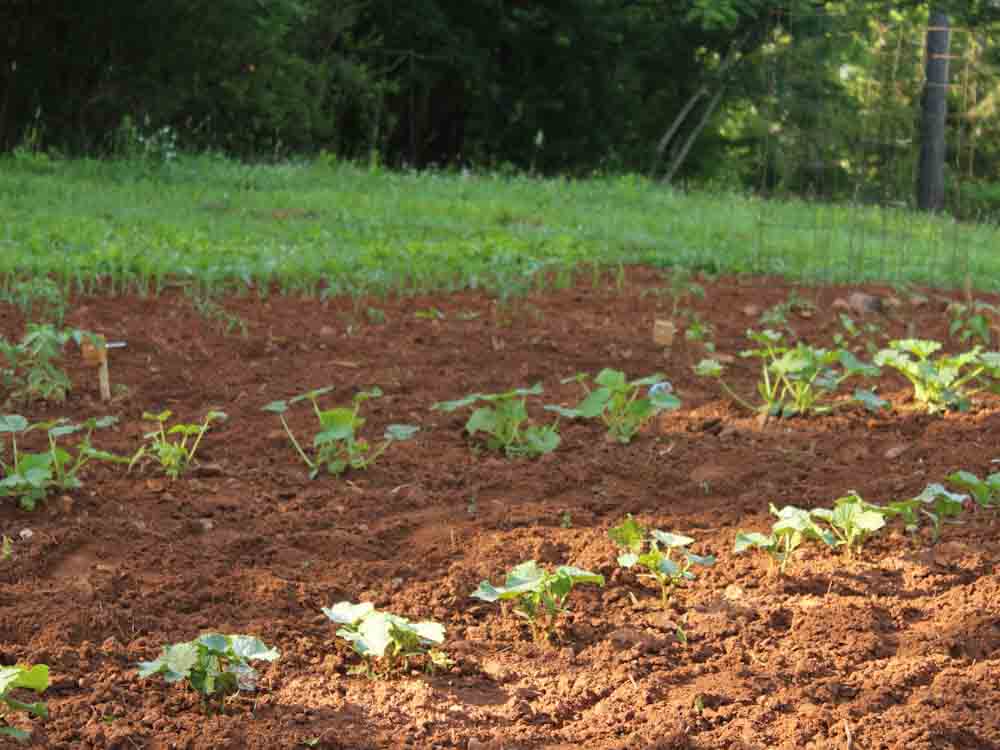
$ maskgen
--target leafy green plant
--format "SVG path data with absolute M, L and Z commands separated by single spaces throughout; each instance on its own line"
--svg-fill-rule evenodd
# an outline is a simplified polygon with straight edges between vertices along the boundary
M 123 463 L 129 460 L 92 447 L 91 438 L 93 431 L 111 426 L 117 422 L 116 417 L 91 418 L 80 424 L 74 424 L 62 419 L 30 424 L 22 415 L 0 415 L 0 469 L 3 477 L 0 481 L 0 497 L 17 497 L 22 509 L 31 511 L 53 490 L 75 490 L 82 485 L 78 475 L 83 467 L 93 460 Z M 31 453 L 19 450 L 16 437 L 37 430 L 47 431 L 48 450 L 38 453 Z M 83 437 L 74 447 L 76 456 L 58 443 L 59 439 L 83 431 Z M 4 462 L 3 435 L 10 435 L 11 448 L 9 461 Z
M 695 565 L 709 567 L 716 563 L 715 556 L 702 556 L 692 553 L 684 548 L 695 542 L 694 538 L 657 530 L 648 530 L 628 515 L 623 522 L 609 531 L 610 538 L 623 552 L 616 558 L 620 566 L 627 569 L 639 566 L 648 572 L 637 577 L 652 579 L 660 586 L 661 606 L 666 610 L 670 594 L 681 582 L 696 578 L 690 569 Z M 680 556 L 674 560 L 675 551 Z
M 772 328 L 784 327 L 790 331 L 788 324 L 788 316 L 796 312 L 806 317 L 811 316 L 816 308 L 812 302 L 801 297 L 796 290 L 792 290 L 786 300 L 773 306 L 762 313 L 760 317 L 760 323 L 767 328 Z
M 659 373 L 629 382 L 623 372 L 605 368 L 594 377 L 595 388 L 591 389 L 587 383 L 588 375 L 583 373 L 563 380 L 562 383 L 579 382 L 586 392 L 586 396 L 575 408 L 569 409 L 558 406 L 547 406 L 544 408 L 569 418 L 593 418 L 600 417 L 607 428 L 610 437 L 622 443 L 629 443 L 642 427 L 660 412 L 678 409 L 681 401 L 672 393 L 671 385 Z M 643 389 L 647 389 L 646 395 L 642 395 Z
M 566 602 L 573 588 L 578 584 L 591 583 L 604 586 L 604 576 L 571 566 L 560 566 L 554 571 L 547 570 L 537 565 L 533 559 L 516 565 L 506 576 L 504 586 L 495 587 L 488 581 L 482 581 L 471 596 L 486 602 L 513 601 L 515 614 L 525 619 L 528 623 L 535 641 L 547 639 L 552 635 L 558 616 L 565 610 Z
M 20 401 L 32 401 L 37 400 L 63 402 L 72 388 L 71 378 L 54 362 L 60 357 L 65 346 L 70 340 L 79 343 L 87 333 L 74 329 L 59 329 L 50 324 L 29 323 L 27 332 L 20 342 L 15 344 L 0 337 L 0 353 L 6 361 L 6 367 L 0 369 L 0 382 L 8 391 L 8 399 Z
M 30 666 L 0 666 L 0 703 L 12 710 L 25 712 L 32 715 L 44 718 L 48 716 L 47 707 L 43 702 L 25 703 L 14 698 L 9 694 L 16 689 L 24 689 L 42 693 L 49 687 L 49 669 L 45 664 Z M 31 738 L 29 733 L 4 724 L 0 720 L 0 737 L 9 737 L 19 741 L 26 741 Z
M 717 379 L 728 394 L 748 410 L 780 417 L 828 413 L 832 407 L 827 401 L 845 380 L 853 376 L 876 377 L 879 373 L 878 368 L 860 361 L 851 352 L 841 349 L 831 350 L 813 347 L 803 342 L 797 343 L 795 347 L 788 347 L 783 342 L 784 334 L 770 329 L 759 332 L 748 330 L 746 335 L 757 347 L 740 352 L 740 357 L 761 359 L 761 375 L 756 388 L 762 401 L 760 406 L 754 406 L 734 392 L 722 379 L 723 367 L 716 359 L 703 359 L 695 368 L 696 374 Z
M 693 273 L 690 269 L 679 267 L 674 267 L 667 278 L 667 288 L 660 292 L 671 299 L 671 318 L 677 318 L 683 305 L 695 298 L 704 299 L 705 295 L 705 290 L 703 286 L 695 282 Z
M 842 349 L 865 350 L 870 356 L 874 356 L 879 350 L 878 341 L 885 337 L 882 327 L 878 323 L 868 321 L 859 326 L 850 316 L 840 312 L 839 319 L 843 332 L 833 334 L 833 340 L 835 347 Z
M 974 474 L 967 471 L 961 470 L 946 476 L 946 480 L 970 493 L 978 505 L 984 507 L 1000 505 L 1000 473 L 995 472 L 990 474 L 984 479 L 980 479 Z
M 976 301 L 971 304 L 956 302 L 949 303 L 946 310 L 951 319 L 949 327 L 949 335 L 963 344 L 968 344 L 971 340 L 989 348 L 992 342 L 991 316 L 1000 312 L 995 306 L 980 301 Z
M 834 501 L 834 509 L 820 508 L 812 510 L 812 516 L 825 522 L 829 525 L 836 540 L 835 544 L 844 548 L 846 555 L 850 557 L 861 548 L 867 538 L 884 527 L 886 514 L 883 509 L 866 502 L 856 493 L 853 492 Z
M 210 700 L 217 695 L 221 698 L 241 690 L 250 691 L 256 689 L 257 671 L 248 664 L 252 661 L 274 662 L 280 655 L 277 650 L 269 648 L 257 638 L 245 635 L 206 633 L 191 641 L 168 645 L 164 647 L 160 656 L 156 660 L 138 663 L 138 676 L 143 679 L 161 673 L 168 684 L 185 680 L 201 695 L 207 712 L 211 707 Z
M 398 424 L 389 425 L 385 430 L 382 443 L 373 449 L 367 440 L 358 437 L 357 432 L 367 421 L 359 415 L 361 405 L 367 400 L 380 397 L 383 393 L 378 387 L 359 392 L 353 397 L 351 406 L 320 409 L 318 399 L 333 388 L 328 386 L 303 393 L 288 400 L 275 401 L 264 406 L 263 410 L 277 414 L 290 441 L 309 471 L 310 478 L 314 478 L 325 468 L 329 474 L 338 475 L 350 469 L 365 470 L 374 464 L 391 443 L 410 439 L 420 428 L 414 426 Z M 320 430 L 313 438 L 314 455 L 310 456 L 299 443 L 284 416 L 290 406 L 303 401 L 309 401 L 318 420 Z
M 166 423 L 173 414 L 169 409 L 159 413 L 143 412 L 143 419 L 156 424 L 156 429 L 144 435 L 147 444 L 140 447 L 129 462 L 129 470 L 142 460 L 151 460 L 157 463 L 170 479 L 177 479 L 191 467 L 202 439 L 213 423 L 226 420 L 227 416 L 223 411 L 210 410 L 205 416 L 200 424 L 191 424 L 179 423 L 167 428 Z
M 458 400 L 435 403 L 431 409 L 449 412 L 481 402 L 487 404 L 474 410 L 465 425 L 465 429 L 471 436 L 483 431 L 487 436 L 487 445 L 490 450 L 502 451 L 508 456 L 537 456 L 554 451 L 562 441 L 558 429 L 558 420 L 550 425 L 535 425 L 530 423 L 527 411 L 526 397 L 543 393 L 540 382 L 530 388 L 521 388 L 498 394 L 483 394 L 475 393 Z
M 322 608 L 323 613 L 332 621 L 343 626 L 335 634 L 348 641 L 355 652 L 365 660 L 365 666 L 360 671 L 369 675 L 381 674 L 387 675 L 398 668 L 407 669 L 411 658 L 430 654 L 431 647 L 444 642 L 445 630 L 441 624 L 432 621 L 412 622 L 405 618 L 386 612 L 376 611 L 373 604 L 367 601 L 356 604 L 346 601 L 342 601 L 329 608 Z M 443 652 L 436 651 L 436 660 L 444 665 Z M 372 664 L 377 658 L 383 666 L 382 670 L 376 670 Z
M 962 354 L 932 356 L 943 347 L 939 342 L 915 339 L 892 340 L 887 348 L 877 353 L 873 362 L 879 366 L 888 366 L 900 372 L 914 386 L 914 399 L 932 414 L 949 409 L 964 411 L 970 406 L 969 398 L 975 391 L 966 390 L 966 385 L 978 378 L 987 369 L 987 362 L 980 357 L 981 349 L 977 346 Z
M 711 323 L 700 318 L 696 313 L 692 312 L 689 317 L 689 320 L 685 328 L 684 337 L 686 341 L 701 343 L 705 350 L 711 352 L 715 352 L 715 345 L 712 339 L 714 328 Z
M 30 278 L 17 280 L 0 290 L 0 301 L 11 303 L 21 310 L 25 318 L 43 323 L 47 322 L 56 325 L 63 325 L 67 304 L 66 296 L 60 286 L 50 278 L 43 276 L 35 276 Z
M 784 574 L 787 566 L 802 543 L 807 540 L 821 541 L 831 547 L 835 546 L 836 538 L 829 532 L 818 526 L 809 511 L 792 506 L 786 506 L 779 510 L 771 503 L 769 511 L 779 519 L 772 526 L 771 534 L 767 535 L 757 532 L 749 532 L 737 531 L 733 553 L 740 554 L 752 548 L 760 549 L 770 555 L 773 564 L 778 563 L 780 574 Z
M 245 321 L 237 314 L 230 312 L 207 296 L 194 291 L 189 293 L 192 305 L 197 313 L 207 321 L 217 324 L 222 333 L 227 336 L 233 333 L 238 333 L 244 340 L 249 334 L 249 330 Z
M 877 413 L 891 409 L 891 404 L 886 400 L 877 395 L 873 390 L 868 389 L 856 388 L 853 394 L 853 399 L 861 404 L 869 411 L 873 413 Z
M 931 522 L 933 530 L 933 541 L 937 542 L 940 538 L 942 525 L 950 518 L 956 518 L 963 512 L 968 496 L 963 494 L 949 492 L 941 484 L 929 484 L 917 497 L 906 500 L 891 502 L 882 510 L 889 516 L 902 518 L 907 530 L 912 533 L 918 531 L 920 515 L 928 518 Z

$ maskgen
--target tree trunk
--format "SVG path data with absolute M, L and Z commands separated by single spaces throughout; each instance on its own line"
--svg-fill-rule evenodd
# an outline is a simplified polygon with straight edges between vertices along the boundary
M 943 208 L 945 195 L 944 172 L 946 157 L 946 139 L 947 97 L 949 78 L 949 60 L 950 34 L 948 15 L 935 8 L 930 14 L 926 38 L 926 80 L 921 106 L 921 144 L 917 190 L 917 204 L 919 209 L 927 211 L 938 211 Z

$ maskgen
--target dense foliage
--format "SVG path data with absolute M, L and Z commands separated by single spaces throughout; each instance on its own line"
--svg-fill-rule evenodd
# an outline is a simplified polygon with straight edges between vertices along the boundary
M 919 91 L 921 34 L 929 13 L 928 3 L 873 0 L 564 0 L 553 4 L 530 0 L 270 0 L 135 0 L 90 4 L 12 0 L 0 6 L 5 45 L 0 50 L 0 149 L 40 147 L 89 154 L 168 152 L 175 147 L 218 150 L 255 158 L 324 150 L 343 158 L 375 158 L 393 164 L 491 164 L 546 171 L 637 170 L 752 183 L 762 172 L 800 192 L 816 188 L 816 175 L 861 177 L 881 164 L 844 163 L 863 138 L 862 115 L 892 99 L 895 117 L 910 120 Z M 986 69 L 997 61 L 989 43 L 1000 9 L 987 0 L 936 3 L 970 34 L 954 39 Z M 886 98 L 882 52 L 897 30 L 907 34 L 909 55 L 899 73 L 910 81 Z M 986 144 L 995 92 L 983 91 L 957 126 Z M 989 171 L 1000 157 L 986 145 L 972 171 Z M 805 136 L 818 126 L 831 134 L 819 142 Z

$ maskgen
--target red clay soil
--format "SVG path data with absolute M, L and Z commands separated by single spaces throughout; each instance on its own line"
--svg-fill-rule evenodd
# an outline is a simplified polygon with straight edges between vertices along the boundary
M 52 673 L 48 720 L 7 715 L 40 748 L 486 748 L 923 749 L 1000 747 L 1000 541 L 996 514 L 981 510 L 946 528 L 938 545 L 896 529 L 874 538 L 853 561 L 813 544 L 778 578 L 763 554 L 733 555 L 736 530 L 769 530 L 768 503 L 816 508 L 854 489 L 874 503 L 910 497 L 959 468 L 986 475 L 1000 456 L 1000 401 L 979 398 L 969 413 L 929 417 L 913 409 L 905 380 L 883 380 L 894 411 L 878 417 L 850 405 L 831 416 L 760 423 L 690 369 L 704 354 L 699 344 L 680 341 L 667 352 L 652 339 L 653 322 L 669 308 L 652 271 L 633 269 L 624 285 L 549 292 L 500 307 L 482 293 L 367 301 L 231 298 L 221 302 L 248 325 L 248 338 L 224 334 L 183 296 L 74 299 L 69 324 L 129 342 L 112 355 L 113 404 L 99 403 L 95 375 L 73 356 L 68 368 L 77 386 L 66 404 L 15 407 L 31 419 L 116 414 L 120 425 L 95 436 L 95 446 L 131 455 L 147 430 L 142 412 L 167 409 L 189 422 L 218 407 L 231 416 L 205 438 L 198 470 L 172 482 L 148 468 L 87 467 L 83 488 L 26 513 L 8 499 L 0 507 L 0 532 L 14 539 L 14 557 L 0 564 L 0 664 L 46 663 Z M 662 371 L 684 402 L 627 446 L 608 442 L 599 423 L 562 421 L 563 445 L 540 460 L 507 459 L 475 447 L 461 431 L 468 412 L 430 412 L 433 402 L 542 382 L 546 393 L 531 408 L 541 418 L 541 403 L 575 404 L 580 392 L 560 379 L 610 366 L 636 377 Z M 416 439 L 393 445 L 370 470 L 310 481 L 266 403 L 331 383 L 336 388 L 323 404 L 346 403 L 358 389 L 378 384 L 386 395 L 365 405 L 365 434 L 378 437 L 388 423 L 420 424 Z M 157 657 L 162 646 L 209 631 L 254 634 L 282 654 L 263 670 L 258 690 L 229 700 L 222 715 L 206 716 L 189 687 L 136 677 L 136 662 Z M 348 673 L 358 661 L 319 609 L 342 600 L 369 601 L 399 615 L 444 623 L 453 668 L 430 675 L 419 668 L 379 681 Z M 514 564 L 530 559 L 603 572 L 608 585 L 578 587 L 552 645 L 535 644 L 520 619 L 468 596 L 484 578 L 497 583 Z M 695 537 L 694 551 L 719 557 L 661 611 L 655 589 L 618 568 L 607 532 L 629 512 L 648 525 Z M 761 311 L 786 299 L 792 288 L 780 282 L 729 278 L 713 282 L 694 306 L 713 326 L 719 353 L 738 353 Z M 886 336 L 948 339 L 945 300 L 930 292 L 926 301 L 884 289 L 867 289 L 900 304 L 855 320 L 878 323 Z M 839 328 L 836 300 L 854 289 L 796 288 L 798 295 L 817 304 L 816 312 L 788 316 L 798 336 L 826 344 Z M 735 358 L 732 383 L 748 397 L 754 392 L 755 364 Z M 16 309 L 0 306 L 0 334 L 19 337 L 25 322 Z M 301 438 L 314 434 L 313 417 L 304 405 L 289 416 Z M 443 317 L 416 316 L 434 307 Z

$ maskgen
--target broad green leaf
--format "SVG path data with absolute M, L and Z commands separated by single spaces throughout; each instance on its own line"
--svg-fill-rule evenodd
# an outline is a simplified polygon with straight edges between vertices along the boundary
M 49 669 L 47 665 L 40 664 L 29 667 L 23 666 L 0 667 L 0 696 L 6 695 L 9 690 L 21 688 L 43 693 L 49 686 Z
M 445 627 L 439 623 L 428 621 L 409 624 L 413 631 L 418 635 L 421 640 L 437 644 L 443 643 L 445 636 Z
M 491 435 L 496 431 L 497 427 L 496 411 L 489 407 L 481 407 L 474 411 L 465 424 L 465 429 L 471 436 L 481 431 Z
M 143 412 L 142 419 L 148 421 L 164 422 L 172 416 L 172 410 L 165 410 L 159 413 Z
M 631 388 L 636 388 L 651 387 L 661 383 L 666 383 L 665 376 L 660 373 L 655 373 L 655 374 L 631 381 L 627 384 Z
M 18 433 L 23 432 L 28 429 L 29 424 L 26 418 L 20 415 L 14 414 L 10 415 L 0 415 L 0 434 L 9 433 Z
M 689 563 L 706 567 L 714 566 L 717 560 L 715 556 L 710 555 L 702 556 L 686 551 L 684 553 Z
M 657 541 L 667 547 L 672 548 L 683 547 L 692 544 L 695 540 L 691 537 L 653 529 L 650 533 Z
M 873 391 L 859 388 L 854 390 L 854 399 L 862 404 L 868 410 L 872 412 L 878 412 L 882 410 L 891 408 L 889 402 L 876 395 Z
M 547 411 L 553 412 L 559 415 L 570 419 L 583 418 L 585 415 L 578 409 L 573 408 L 573 409 L 564 407 L 557 405 L 546 405 L 542 408 Z
M 530 453 L 538 455 L 546 454 L 556 450 L 561 442 L 561 437 L 557 431 L 543 427 L 532 427 L 525 429 L 523 435 L 526 443 L 530 449 Z
M 438 402 L 432 405 L 430 409 L 449 412 L 468 406 L 483 398 L 482 394 L 474 393 L 460 399 L 450 401 Z
M 30 734 L 22 730 L 12 727 L 0 726 L 0 737 L 9 737 L 17 741 L 24 742 L 30 740 Z
M 576 408 L 582 417 L 587 418 L 594 418 L 602 414 L 607 406 L 612 396 L 611 390 L 605 387 L 601 387 L 596 389 L 587 395 Z
M 621 371 L 605 368 L 600 371 L 594 378 L 594 382 L 604 387 L 610 391 L 621 390 L 625 390 L 627 382 L 625 374 Z
M 679 409 L 681 405 L 680 399 L 673 393 L 664 391 L 655 393 L 651 391 L 650 393 L 649 400 L 656 411 L 673 411 Z
M 628 552 L 622 554 L 617 557 L 617 561 L 620 566 L 627 569 L 633 567 L 639 560 L 639 554 L 632 552 Z
M 228 635 L 232 653 L 244 661 L 258 660 L 272 662 L 280 658 L 280 651 L 267 647 L 264 643 L 255 637 L 242 635 Z
M 319 415 L 321 430 L 314 438 L 313 445 L 317 447 L 333 442 L 352 438 L 358 421 L 353 409 L 342 407 L 321 411 Z
M 773 535 L 767 535 L 757 532 L 741 532 L 737 532 L 734 545 L 734 553 L 739 554 L 752 547 L 764 549 L 770 549 L 776 546 L 776 541 Z
M 296 396 L 288 400 L 289 405 L 291 405 L 306 400 L 314 401 L 333 390 L 333 386 L 328 386 L 312 390 Z
M 717 377 L 721 376 L 723 369 L 722 365 L 717 361 L 713 359 L 703 359 L 695 366 L 694 370 L 697 375 L 704 377 Z
M 586 570 L 572 566 L 560 566 L 556 572 L 560 575 L 567 576 L 572 580 L 574 584 L 591 583 L 603 586 L 605 582 L 604 575 L 596 574 Z
M 323 613 L 334 622 L 342 624 L 353 625 L 362 619 L 367 615 L 374 611 L 374 605 L 370 602 L 362 602 L 354 604 L 348 601 L 341 601 L 329 608 L 321 608 Z
M 78 432 L 83 429 L 83 425 L 67 424 L 49 428 L 48 433 L 52 438 L 56 439 Z
M 165 646 L 160 657 L 153 661 L 147 662 L 139 662 L 138 667 L 138 674 L 141 679 L 158 673 L 162 673 L 167 682 L 176 682 L 189 676 L 193 667 L 199 662 L 198 645 L 194 642 L 187 642 Z
M 391 424 L 386 427 L 384 435 L 384 439 L 394 441 L 405 441 L 411 439 L 421 428 L 416 426 L 401 424 Z
M 203 646 L 213 652 L 222 655 L 226 653 L 230 644 L 229 640 L 225 635 L 214 633 L 207 633 L 200 636 L 195 640 L 197 644 Z

